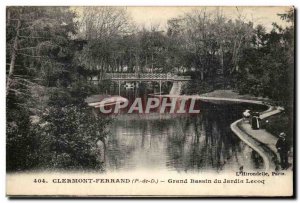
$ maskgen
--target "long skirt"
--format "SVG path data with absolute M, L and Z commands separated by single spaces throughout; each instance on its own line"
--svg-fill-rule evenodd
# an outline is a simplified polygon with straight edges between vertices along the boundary
M 252 123 L 251 121 L 252 125 L 252 129 L 259 129 L 260 127 L 260 125 L 258 117 L 254 117 L 256 116 L 252 117 L 252 121 L 251 119 Z

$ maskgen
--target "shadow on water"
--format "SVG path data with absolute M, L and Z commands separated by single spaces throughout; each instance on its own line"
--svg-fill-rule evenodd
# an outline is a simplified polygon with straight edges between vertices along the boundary
M 182 172 L 216 171 L 218 172 L 228 170 L 238 171 L 242 167 L 246 170 L 260 170 L 263 166 L 262 160 L 259 155 L 245 144 L 239 140 L 239 138 L 231 132 L 230 124 L 241 117 L 242 112 L 246 109 L 261 111 L 265 108 L 261 106 L 245 104 L 216 104 L 200 102 L 201 111 L 199 114 L 183 115 L 162 118 L 160 114 L 145 116 L 137 114 L 118 115 L 111 128 L 111 134 L 107 140 L 106 167 L 106 171 L 125 170 L 161 169 Z

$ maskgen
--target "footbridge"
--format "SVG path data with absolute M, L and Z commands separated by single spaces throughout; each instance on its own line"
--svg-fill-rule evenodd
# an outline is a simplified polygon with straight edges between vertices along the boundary
M 165 81 L 186 81 L 191 80 L 191 77 L 189 76 L 179 76 L 174 74 L 168 73 L 106 73 L 105 75 L 104 73 L 103 79 L 108 79 L 118 81 L 156 81 L 160 80 Z
M 160 87 L 160 94 L 161 92 L 161 88 L 162 82 L 169 81 L 173 82 L 173 84 L 172 88 L 170 92 L 170 95 L 180 95 L 182 86 L 187 81 L 191 80 L 191 76 L 180 76 L 170 73 L 107 73 L 103 75 L 103 79 L 115 81 L 117 81 L 119 85 L 119 94 L 120 92 L 121 82 L 124 81 L 136 81 L 140 82 L 147 81 L 149 82 L 154 81 L 159 83 Z

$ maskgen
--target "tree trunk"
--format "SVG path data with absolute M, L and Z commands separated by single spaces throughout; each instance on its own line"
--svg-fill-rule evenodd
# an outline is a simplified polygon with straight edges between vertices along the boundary
M 18 45 L 19 32 L 21 24 L 21 21 L 19 20 L 17 20 L 16 35 L 14 40 L 13 47 L 11 54 L 11 59 L 9 71 L 7 78 L 6 92 L 6 96 L 8 95 L 10 88 L 11 82 L 14 72 L 16 58 Z

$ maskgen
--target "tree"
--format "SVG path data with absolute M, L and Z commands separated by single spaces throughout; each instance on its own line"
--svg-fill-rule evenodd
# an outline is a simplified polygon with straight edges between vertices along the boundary
M 249 93 L 258 96 L 264 96 L 270 98 L 277 104 L 283 105 L 287 108 L 292 107 L 294 78 L 294 37 L 293 16 L 293 9 L 284 14 L 279 14 L 282 18 L 288 22 L 292 22 L 290 26 L 283 28 L 274 23 L 273 28 L 269 33 L 260 25 L 256 27 L 251 44 L 252 45 L 243 50 L 243 55 L 239 63 L 240 69 L 237 75 L 238 89 L 243 93 Z
M 65 60 L 69 57 L 68 42 L 69 35 L 75 34 L 76 26 L 73 20 L 75 14 L 69 11 L 67 7 L 7 7 L 7 46 L 8 50 L 7 59 L 7 73 L 7 96 L 10 91 L 19 92 L 18 90 L 12 87 L 12 84 L 23 82 L 28 82 L 28 77 L 32 77 L 38 75 L 42 79 L 50 79 L 51 76 L 63 71 L 68 64 L 65 64 Z M 33 83 L 37 81 L 29 81 Z M 46 80 L 48 84 L 51 82 Z
M 125 52 L 124 48 L 120 42 L 132 31 L 132 27 L 128 16 L 125 9 L 121 8 L 113 7 L 84 7 L 82 11 L 82 16 L 79 20 L 80 33 L 76 37 L 87 40 L 87 44 L 81 52 L 77 54 L 77 63 L 81 65 L 86 69 L 96 72 L 96 74 L 91 74 L 91 77 L 96 75 L 100 78 L 102 78 L 104 72 L 110 72 L 118 70 L 120 66 L 124 66 L 124 56 Z
M 97 168 L 101 167 L 97 155 L 95 147 L 97 140 L 104 139 L 106 134 L 105 129 L 110 119 L 96 118 L 86 107 L 84 99 L 89 93 L 85 79 L 80 81 L 81 69 L 73 61 L 74 53 L 78 45 L 78 41 L 71 39 L 76 32 L 75 14 L 66 7 L 7 7 L 7 14 L 7 93 L 7 171 L 24 170 L 38 168 L 76 167 Z M 65 149 L 55 147 L 62 137 L 70 145 L 75 144 L 78 148 L 69 146 Z M 57 122 L 59 120 L 65 123 Z M 68 128 L 72 125 L 72 129 Z
M 178 54 L 174 58 L 180 59 L 180 62 L 175 66 L 182 67 L 186 70 L 199 73 L 195 77 L 195 79 L 202 83 L 202 87 L 207 84 L 213 88 L 224 88 L 228 86 L 232 87 L 235 73 L 239 69 L 238 64 L 243 47 L 248 45 L 251 40 L 253 29 L 253 25 L 251 22 L 247 23 L 244 22 L 241 16 L 236 21 L 229 20 L 222 14 L 222 10 L 217 9 L 213 12 L 208 12 L 204 9 L 199 10 L 195 10 L 180 17 L 169 21 L 168 34 L 173 42 L 177 42 L 175 49 Z
M 53 168 L 72 169 L 102 169 L 103 165 L 99 159 L 100 156 L 97 145 L 99 141 L 103 142 L 108 134 L 107 127 L 111 121 L 108 117 L 94 116 L 89 108 L 80 107 L 71 105 L 60 108 L 52 107 L 48 108 L 48 113 L 44 115 L 40 121 L 40 127 L 37 131 L 36 134 L 40 139 L 36 150 L 40 153 L 38 167 L 43 167 L 49 169 Z
M 82 14 L 80 21 L 80 36 L 88 40 L 103 39 L 114 38 L 120 35 L 124 35 L 131 32 L 131 26 L 129 21 L 129 17 L 125 9 L 126 8 L 110 7 L 83 7 Z

